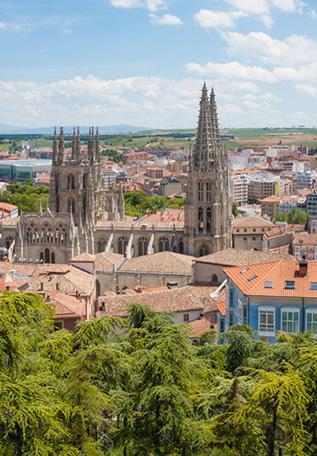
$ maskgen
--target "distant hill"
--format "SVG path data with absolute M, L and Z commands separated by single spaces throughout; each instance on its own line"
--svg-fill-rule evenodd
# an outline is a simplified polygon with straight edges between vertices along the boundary
M 53 131 L 53 127 L 40 127 L 36 128 L 22 127 L 17 127 L 6 125 L 0 125 L 0 134 L 15 134 L 31 134 L 50 135 Z M 140 131 L 152 130 L 148 127 L 144 127 L 134 126 L 126 124 L 115 125 L 103 126 L 99 127 L 99 131 L 101 134 L 104 133 L 110 134 L 111 133 L 134 133 Z M 68 126 L 64 127 L 64 132 L 67 134 L 71 134 L 73 131 L 73 127 Z M 87 126 L 80 126 L 80 129 L 83 134 L 88 133 L 89 127 Z

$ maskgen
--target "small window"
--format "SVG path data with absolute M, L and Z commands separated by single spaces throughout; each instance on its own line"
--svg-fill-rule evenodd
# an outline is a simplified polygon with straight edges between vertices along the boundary
M 251 276 L 246 279 L 250 282 L 256 279 L 257 277 L 257 275 L 256 274 L 252 274 Z
M 239 229 L 236 229 L 237 234 L 239 231 Z
M 253 232 L 256 232 L 256 228 L 253 228 Z
M 264 284 L 264 288 L 273 288 L 272 285 L 272 281 L 265 281 Z
M 252 238 L 253 241 L 256 241 L 256 237 L 254 235 Z
M 55 320 L 53 323 L 54 331 L 60 330 L 64 328 L 64 322 L 61 320 Z
M 295 289 L 295 281 L 291 280 L 286 280 L 285 283 L 285 289 Z
M 310 282 L 310 289 L 313 290 L 317 290 L 317 282 Z
M 245 227 L 244 232 L 247 232 L 247 229 Z
M 187 313 L 183 314 L 183 320 L 184 322 L 188 322 L 189 320 L 189 315 L 190 314 Z

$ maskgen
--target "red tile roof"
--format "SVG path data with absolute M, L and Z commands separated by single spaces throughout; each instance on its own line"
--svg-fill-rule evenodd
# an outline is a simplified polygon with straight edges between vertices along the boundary
M 311 282 L 317 282 L 317 261 L 309 261 L 308 266 L 307 275 L 302 277 L 297 274 L 299 267 L 298 261 L 294 260 L 288 261 L 279 261 L 279 262 L 237 267 L 225 268 L 224 271 L 227 275 L 242 292 L 243 294 L 253 296 L 292 297 L 317 298 L 317 291 L 309 289 Z M 285 288 L 285 281 L 294 281 L 295 285 L 294 289 Z

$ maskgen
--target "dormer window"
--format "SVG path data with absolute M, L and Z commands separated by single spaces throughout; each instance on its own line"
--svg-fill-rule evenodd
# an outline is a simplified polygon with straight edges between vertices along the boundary
M 295 281 L 293 280 L 287 280 L 286 279 L 284 288 L 287 289 L 295 289 Z

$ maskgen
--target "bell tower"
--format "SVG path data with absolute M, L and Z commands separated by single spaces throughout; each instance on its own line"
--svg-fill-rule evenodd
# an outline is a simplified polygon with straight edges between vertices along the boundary
M 224 145 L 221 140 L 220 136 L 214 90 L 212 89 L 209 97 L 205 82 L 202 89 L 196 141 L 193 151 L 190 155 L 189 164 L 187 199 L 185 207 L 185 227 L 186 253 L 195 256 L 203 256 L 230 247 L 231 243 L 231 217 L 232 204 L 229 180 L 229 171 L 227 154 Z

